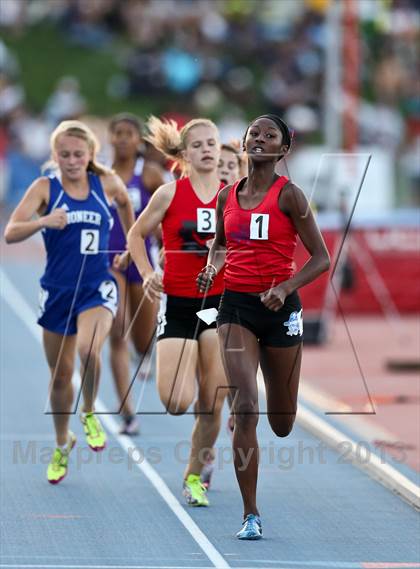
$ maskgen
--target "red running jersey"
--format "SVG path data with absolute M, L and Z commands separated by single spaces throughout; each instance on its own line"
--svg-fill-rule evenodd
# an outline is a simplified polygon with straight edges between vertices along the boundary
M 227 252 L 225 268 L 225 288 L 233 291 L 249 293 L 261 293 L 293 276 L 293 262 L 297 233 L 294 225 L 290 218 L 279 210 L 279 196 L 282 189 L 289 180 L 283 175 L 271 186 L 261 203 L 255 208 L 248 210 L 242 208 L 239 204 L 237 193 L 239 184 L 243 184 L 245 178 L 235 183 L 228 194 L 224 211 L 224 224 Z
M 209 203 L 204 203 L 199 199 L 192 186 L 188 177 L 176 181 L 176 187 L 175 194 L 162 222 L 163 243 L 165 252 L 165 259 L 163 281 L 165 293 L 169 295 L 195 298 L 205 296 L 197 290 L 196 279 L 199 273 L 206 264 L 209 250 L 206 244 L 207 241 L 214 238 L 216 222 L 216 211 L 217 193 Z M 210 295 L 220 295 L 223 291 L 223 270 L 217 276 L 212 287 L 209 292 Z

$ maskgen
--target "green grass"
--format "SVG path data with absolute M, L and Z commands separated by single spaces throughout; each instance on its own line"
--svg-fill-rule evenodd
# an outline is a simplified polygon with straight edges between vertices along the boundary
M 40 113 L 45 107 L 46 102 L 55 89 L 58 79 L 66 75 L 74 76 L 79 80 L 81 93 L 87 102 L 87 113 L 99 116 L 110 116 L 119 112 L 132 112 L 143 118 L 151 114 L 159 114 L 172 111 L 189 115 L 194 106 L 190 99 L 190 95 L 180 95 L 164 93 L 160 96 L 152 95 L 137 95 L 131 98 L 117 99 L 107 96 L 107 82 L 115 75 L 125 74 L 119 64 L 121 54 L 131 47 L 123 37 L 116 38 L 106 49 L 87 49 L 73 44 L 66 40 L 65 34 L 55 25 L 44 22 L 38 25 L 27 28 L 22 35 L 17 36 L 7 32 L 3 34 L 4 41 L 18 59 L 21 67 L 21 81 L 25 89 L 27 106 L 35 112 Z M 263 112 L 260 101 L 257 99 L 248 101 L 246 110 L 249 119 Z M 224 111 L 225 102 L 207 115 L 216 121 Z M 253 69 L 257 82 L 261 79 L 258 67 L 254 64 Z
M 25 89 L 27 99 L 27 105 L 36 112 L 42 111 L 48 98 L 54 90 L 57 80 L 64 75 L 73 75 L 79 80 L 82 94 L 86 99 L 88 104 L 88 112 L 97 115 L 108 115 L 125 110 L 143 115 L 158 111 L 158 102 L 138 96 L 135 100 L 123 99 L 115 99 L 108 97 L 106 90 L 108 80 L 114 75 L 122 72 L 116 61 L 116 55 L 122 46 L 116 42 L 106 50 L 92 50 L 70 44 L 64 39 L 64 35 L 56 28 L 50 25 L 43 24 L 28 29 L 22 36 L 14 36 L 10 34 L 3 34 L 4 40 L 6 44 L 18 58 L 21 68 L 21 81 Z

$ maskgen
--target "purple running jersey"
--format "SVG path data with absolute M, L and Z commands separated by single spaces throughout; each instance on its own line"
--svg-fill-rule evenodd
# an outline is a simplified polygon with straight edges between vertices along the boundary
M 150 199 L 151 195 L 144 185 L 142 178 L 142 173 L 144 165 L 144 159 L 140 156 L 135 165 L 132 178 L 127 185 L 128 192 L 133 208 L 136 219 L 145 208 Z M 118 214 L 117 208 L 114 204 L 111 211 L 114 220 L 114 224 L 109 237 L 109 259 L 111 268 L 115 255 L 125 251 L 126 247 L 126 238 Z M 126 278 L 129 283 L 141 283 L 142 279 L 133 262 L 131 262 L 128 268 L 123 272 Z M 153 265 L 151 253 L 151 242 L 149 237 L 146 237 L 145 244 L 150 263 Z

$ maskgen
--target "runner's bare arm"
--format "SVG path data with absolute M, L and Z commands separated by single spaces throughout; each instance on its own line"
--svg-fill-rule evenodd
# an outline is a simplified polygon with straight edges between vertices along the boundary
M 100 177 L 106 196 L 111 203 L 113 200 L 116 204 L 118 209 L 118 213 L 125 235 L 126 235 L 134 223 L 134 211 L 126 188 L 120 177 L 116 174 L 110 173 Z
M 128 233 L 127 240 L 128 249 L 143 280 L 143 288 L 147 297 L 151 300 L 157 300 L 162 290 L 162 279 L 160 274 L 155 273 L 154 269 L 149 261 L 145 245 L 145 238 L 157 229 L 164 217 L 166 212 L 169 207 L 175 193 L 176 186 L 176 182 L 171 182 L 160 187 L 152 196 L 148 204 L 136 221 Z
M 67 216 L 65 211 L 61 208 L 57 208 L 48 215 L 42 215 L 46 210 L 49 200 L 49 181 L 47 177 L 42 177 L 35 180 L 28 189 L 18 205 L 12 214 L 9 221 L 6 226 L 4 234 L 6 243 L 14 243 L 22 241 L 28 238 L 43 228 L 48 228 L 60 230 L 66 226 L 67 222 Z M 36 214 L 38 214 L 37 218 L 33 219 Z
M 321 274 L 329 269 L 330 265 L 330 259 L 328 251 L 321 233 L 318 227 L 307 199 L 303 191 L 293 183 L 289 183 L 283 190 L 280 195 L 279 204 L 280 209 L 290 217 L 294 224 L 298 234 L 310 256 L 310 258 L 301 270 L 295 275 L 287 281 L 287 285 L 290 290 L 289 294 L 295 290 L 313 281 Z

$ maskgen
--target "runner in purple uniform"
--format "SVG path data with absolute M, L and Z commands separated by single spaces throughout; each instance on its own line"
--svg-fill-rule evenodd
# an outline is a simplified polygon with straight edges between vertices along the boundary
M 110 334 L 111 356 L 111 366 L 124 422 L 120 433 L 131 435 L 138 435 L 139 427 L 129 395 L 130 377 L 128 334 L 131 338 L 135 348 L 142 359 L 146 356 L 154 336 L 156 321 L 156 306 L 144 297 L 141 278 L 134 264 L 130 263 L 126 271 L 112 270 L 118 284 L 121 302 Z M 141 123 L 134 115 L 124 113 L 115 116 L 110 123 L 110 141 L 114 151 L 113 168 L 122 179 L 127 187 L 136 218 L 146 206 L 152 193 L 164 182 L 164 173 L 160 166 L 143 158 L 140 153 L 141 139 Z M 118 218 L 116 209 L 111 210 L 114 220 L 114 225 L 110 235 L 109 246 L 111 267 L 115 256 L 126 248 L 126 242 L 123 230 Z M 151 258 L 151 243 L 148 239 L 146 247 Z

